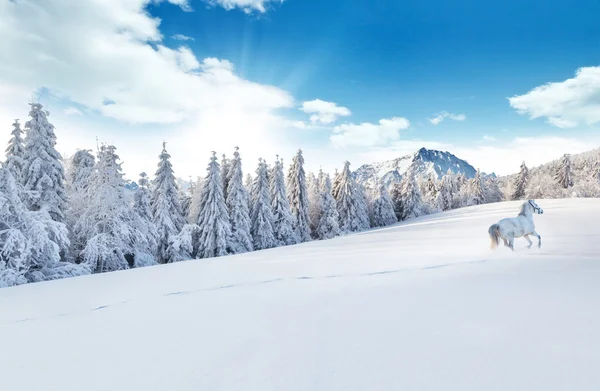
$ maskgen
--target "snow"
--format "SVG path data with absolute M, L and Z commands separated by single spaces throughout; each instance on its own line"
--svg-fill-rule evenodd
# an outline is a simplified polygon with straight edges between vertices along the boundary
M 600 300 L 600 225 L 596 223 L 600 210 L 600 199 L 536 200 L 546 213 L 534 219 L 543 240 L 543 249 L 526 250 L 526 240 L 517 240 L 515 254 L 504 248 L 491 253 L 486 229 L 501 218 L 517 215 L 520 202 L 481 205 L 413 219 L 397 225 L 332 239 L 244 254 L 25 285 L 0 290 L 0 379 L 3 389 L 79 391 L 122 390 L 440 390 L 598 390 L 600 385 L 600 312 L 596 311 Z

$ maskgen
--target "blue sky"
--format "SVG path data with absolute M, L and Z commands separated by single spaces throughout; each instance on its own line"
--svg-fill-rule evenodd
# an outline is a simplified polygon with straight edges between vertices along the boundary
M 43 89 L 42 101 L 54 114 L 60 145 L 68 155 L 76 147 L 89 147 L 98 139 L 117 144 L 130 176 L 143 169 L 152 173 L 162 138 L 168 140 L 180 175 L 202 175 L 211 149 L 227 153 L 239 143 L 252 168 L 257 157 L 273 158 L 276 152 L 287 158 L 299 147 L 304 148 L 310 169 L 339 167 L 346 158 L 357 164 L 394 157 L 423 146 L 448 150 L 486 171 L 514 172 L 523 158 L 532 166 L 569 153 L 600 146 L 599 128 L 600 64 L 600 1 L 579 1 L 575 7 L 563 1 L 452 1 L 405 2 L 386 0 L 355 1 L 269 0 L 172 0 L 149 3 L 143 0 L 106 1 L 103 6 L 81 5 L 76 18 L 72 1 L 44 0 L 37 3 L 37 10 L 27 1 L 0 0 L 0 14 L 15 25 L 44 8 L 64 12 L 42 17 L 30 35 L 43 37 L 50 43 L 44 47 L 31 39 L 6 36 L 16 46 L 31 45 L 31 49 L 1 67 L 6 94 L 1 103 L 10 100 L 5 117 L 25 117 L 28 106 L 16 106 L 6 95 L 30 97 L 32 91 Z M 183 74 L 199 76 L 193 86 L 178 85 Z M 557 84 L 536 93 L 534 89 L 550 82 Z M 123 31 L 131 32 L 123 43 Z M 60 32 L 54 26 L 67 24 Z M 314 102 L 302 111 L 304 102 Z

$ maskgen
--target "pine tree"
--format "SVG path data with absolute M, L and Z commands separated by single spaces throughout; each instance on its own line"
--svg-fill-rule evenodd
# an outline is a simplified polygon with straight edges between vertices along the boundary
M 95 158 L 91 151 L 92 150 L 83 149 L 85 150 L 79 150 L 69 159 L 69 163 L 66 170 L 66 174 L 67 186 L 71 192 L 75 192 L 87 189 L 94 171 L 95 162 Z
M 195 184 L 194 189 L 190 203 L 189 211 L 187 215 L 187 220 L 189 224 L 196 224 L 198 220 L 200 212 L 200 207 L 202 195 L 204 180 L 203 178 L 199 176 Z
M 514 190 L 512 196 L 512 200 L 520 200 L 524 198 L 529 177 L 529 171 L 524 161 L 520 167 L 520 171 L 515 179 L 513 186 L 514 186 Z
M 230 218 L 231 230 L 231 251 L 234 253 L 243 253 L 253 250 L 251 231 L 251 224 L 249 206 L 249 198 L 243 183 L 242 163 L 237 146 L 234 153 L 234 157 L 231 163 L 228 174 L 229 179 L 227 182 L 228 188 L 226 202 Z
M 435 174 L 431 173 L 428 177 L 424 185 L 423 197 L 431 209 L 435 209 L 435 202 L 437 198 L 438 188 L 437 178 L 436 180 Z
M 498 182 L 495 178 L 489 177 L 485 186 L 486 192 L 486 198 L 487 202 L 499 202 L 503 201 L 504 197 L 502 192 L 499 187 Z
M 17 118 L 13 124 L 13 128 L 6 152 L 6 160 L 4 164 L 11 172 L 12 175 L 17 182 L 21 183 L 24 165 L 24 158 L 25 150 L 23 136 L 22 138 L 23 133 L 18 119 Z
M 390 194 L 391 199 L 397 221 L 401 221 L 402 217 L 402 209 L 403 211 L 402 202 L 402 187 L 400 182 L 394 182 Z
M 220 174 L 220 167 L 217 159 L 216 152 L 213 151 L 207 170 L 207 174 L 204 184 L 200 209 L 199 219 L 197 224 L 200 228 L 197 249 L 197 256 L 200 258 L 206 258 L 224 256 L 228 254 L 228 249 L 231 249 L 231 228 L 229 220 L 229 215 L 223 194 L 222 181 Z
M 178 196 L 179 202 L 181 206 L 182 214 L 184 222 L 186 221 L 188 216 L 190 212 L 192 202 L 195 183 L 191 182 L 191 177 L 189 181 L 185 181 L 177 178 L 178 192 Z
M 469 181 L 468 186 L 466 193 L 468 198 L 467 199 L 467 206 L 476 205 L 480 205 L 486 203 L 486 193 L 481 175 L 481 173 L 478 168 L 475 177 Z
M 319 192 L 324 192 L 331 193 L 332 189 L 332 183 L 328 173 L 324 173 L 321 168 L 319 171 L 318 179 L 317 177 L 318 183 L 318 188 Z
M 252 210 L 252 198 L 251 194 L 252 194 L 253 183 L 253 179 L 250 173 L 248 173 L 245 178 L 244 185 L 244 186 L 246 190 L 249 195 L 249 210 Z
M 305 172 L 303 166 L 305 162 L 300 149 L 292 160 L 288 174 L 287 181 L 287 190 L 292 214 L 294 217 L 294 229 L 301 243 L 311 240 L 310 231 L 310 224 L 309 209 L 308 192 Z
M 85 241 L 78 240 L 82 237 L 75 229 L 75 225 L 81 216 L 88 207 L 88 187 L 90 186 L 96 163 L 95 159 L 90 150 L 78 150 L 68 161 L 66 172 L 66 190 L 69 201 L 69 206 L 66 212 L 66 222 L 68 227 L 71 227 L 70 237 L 71 247 L 69 254 L 70 261 L 75 261 L 76 256 L 82 251 L 85 246 Z
M 158 231 L 154 223 L 153 218 L 151 197 L 151 193 L 149 189 L 150 182 L 145 172 L 140 173 L 140 178 L 138 182 L 139 187 L 134 194 L 134 210 L 141 219 L 143 225 L 139 227 L 145 234 L 147 238 L 149 247 L 153 255 L 157 255 L 155 253 L 158 248 Z
M 369 219 L 366 208 L 366 202 L 364 201 L 362 191 L 356 183 L 349 169 L 350 163 L 346 161 L 343 169 L 334 183 L 332 194 L 336 201 L 340 220 L 340 229 L 344 232 L 359 232 L 370 228 Z
M 357 190 L 357 196 L 358 196 L 357 200 L 358 216 L 360 216 L 364 223 L 367 228 L 364 229 L 370 228 L 369 209 L 369 204 L 372 200 L 372 194 L 370 190 L 369 191 L 361 184 L 355 181 L 355 185 Z
M 339 214 L 337 210 L 337 205 L 335 200 L 329 191 L 323 190 L 319 193 L 320 198 L 319 203 L 320 208 L 319 217 L 319 221 L 316 228 L 316 236 L 318 240 L 330 239 L 340 235 L 341 231 L 339 225 Z
M 29 211 L 21 200 L 22 186 L 16 182 L 10 170 L 5 166 L 0 168 L 0 288 L 32 282 L 42 281 L 87 274 L 91 271 L 87 267 L 65 262 L 60 262 L 60 249 L 68 247 L 67 231 L 64 224 L 53 220 L 46 210 Z
M 271 171 L 270 191 L 271 199 L 271 204 L 273 215 L 273 232 L 278 246 L 292 245 L 298 243 L 299 239 L 294 229 L 294 220 L 286 193 L 285 180 L 283 170 L 283 162 L 279 160 L 279 155 Z
M 265 162 L 259 158 L 259 164 L 256 173 L 257 175 L 253 184 L 252 195 L 253 199 L 252 204 L 252 213 L 251 217 L 252 225 L 251 231 L 253 238 L 253 243 L 256 250 L 268 249 L 277 246 L 278 242 L 274 234 L 273 225 L 274 221 L 269 194 L 269 186 L 267 176 L 267 167 Z
M 86 246 L 77 255 L 79 262 L 86 264 L 93 271 L 98 273 L 152 265 L 156 263 L 154 259 L 142 218 L 130 208 L 125 192 L 125 183 L 115 147 L 110 145 L 100 147 L 98 155 L 98 162 L 87 191 L 87 208 L 75 226 L 75 232 L 81 236 L 77 239 Z
M 453 190 L 454 189 L 453 182 L 453 175 L 450 171 L 443 176 L 439 188 L 436 198 L 435 204 L 438 209 L 443 211 L 447 211 L 453 208 L 453 197 L 454 199 Z
M 309 224 L 311 236 L 316 238 L 316 229 L 320 219 L 321 206 L 319 205 L 320 201 L 320 197 L 319 184 L 317 177 L 311 172 L 309 172 L 307 180 L 308 199 L 309 209 L 309 218 L 310 224 Z
M 225 154 L 222 155 L 221 166 L 221 172 L 222 186 L 225 200 L 226 198 L 227 200 L 228 183 L 230 179 L 231 162 L 230 161 L 226 156 Z
M 167 153 L 166 146 L 166 142 L 164 142 L 162 151 L 159 157 L 158 167 L 153 184 L 152 204 L 153 220 L 158 232 L 158 259 L 160 263 L 167 263 L 172 261 L 169 256 L 167 251 L 171 236 L 178 234 L 185 223 L 179 197 L 179 192 L 171 164 L 169 160 L 171 156 Z
M 379 197 L 373 202 L 373 206 L 372 221 L 374 227 L 382 227 L 397 223 L 398 221 L 394 210 L 394 206 L 391 198 L 387 190 L 383 184 L 379 188 Z
M 331 192 L 335 199 L 335 193 L 336 195 L 338 191 L 337 189 L 339 188 L 341 179 L 341 175 L 336 168 L 334 172 L 333 181 L 333 182 L 331 186 Z
M 67 207 L 67 200 L 64 186 L 65 180 L 64 169 L 61 162 L 62 158 L 55 148 L 56 138 L 53 125 L 49 123 L 47 117 L 49 113 L 42 110 L 42 105 L 38 103 L 30 103 L 31 109 L 29 114 L 30 119 L 25 125 L 26 134 L 25 143 L 25 150 L 23 156 L 24 165 L 22 178 L 25 189 L 28 193 L 27 202 L 29 209 L 33 211 L 44 210 L 48 211 L 53 220 L 61 222 L 65 219 L 64 213 Z
M 422 201 L 420 191 L 416 179 L 415 173 L 413 169 L 409 169 L 402 179 L 402 220 L 418 217 L 423 214 L 422 207 Z
M 560 161 L 558 166 L 556 170 L 555 177 L 560 187 L 564 189 L 568 189 L 568 188 L 573 186 L 573 180 L 572 163 L 570 155 L 564 154 Z

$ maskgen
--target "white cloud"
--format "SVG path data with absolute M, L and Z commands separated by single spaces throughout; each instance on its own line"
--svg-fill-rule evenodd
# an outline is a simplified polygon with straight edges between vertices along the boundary
M 410 122 L 406 119 L 401 117 L 393 117 L 393 118 L 380 120 L 378 124 L 367 123 L 355 124 L 344 124 L 335 126 L 333 130 L 334 134 L 329 138 L 334 147 L 359 147 L 366 148 L 384 145 L 391 142 L 398 140 L 400 135 L 400 131 L 406 129 L 410 126 Z
M 339 106 L 336 103 L 324 101 L 318 99 L 304 102 L 299 109 L 307 114 L 311 114 L 310 119 L 313 124 L 319 123 L 324 124 L 330 124 L 336 121 L 341 116 L 350 116 L 351 112 L 347 107 Z
M 509 98 L 509 103 L 519 114 L 528 115 L 531 119 L 540 118 L 546 118 L 548 123 L 559 128 L 571 128 L 584 124 L 591 125 L 600 122 L 600 66 L 598 67 L 585 67 L 577 70 L 575 77 L 561 82 L 555 82 L 536 87 L 525 94 Z
M 176 35 L 172 35 L 171 38 L 177 40 L 186 41 L 190 40 L 192 41 L 196 40 L 192 37 L 187 36 L 182 34 L 174 34 Z
M 189 3 L 189 0 L 166 0 L 167 2 L 172 4 L 177 5 L 183 10 L 187 12 L 189 12 L 193 11 L 193 10 Z M 154 0 L 157 2 L 161 2 L 163 0 Z
M 159 28 L 159 20 L 150 16 L 145 10 L 148 0 L 109 0 L 84 4 L 76 0 L 39 0 L 41 1 L 0 2 L 0 40 L 4 43 L 0 47 L 0 56 L 5 59 L 1 66 L 0 83 L 10 81 L 32 91 L 43 86 L 62 98 L 71 100 L 113 118 L 133 123 L 169 123 L 180 122 L 201 111 L 224 107 L 243 108 L 250 111 L 271 110 L 293 106 L 293 98 L 286 92 L 277 88 L 250 82 L 237 76 L 231 63 L 215 59 L 198 60 L 190 49 L 184 46 L 174 49 L 164 46 Z M 169 1 L 184 6 L 184 1 Z M 114 104 L 106 105 L 111 100 Z
M 483 138 L 484 141 L 497 141 L 497 138 L 493 136 L 488 135 L 484 135 Z
M 433 118 L 429 119 L 428 119 L 433 125 L 437 125 L 442 122 L 445 120 L 443 119 L 449 119 L 457 121 L 465 121 L 466 119 L 466 115 L 464 114 L 457 114 L 451 113 L 444 111 L 442 111 Z
M 222 7 L 227 10 L 231 10 L 237 8 L 242 10 L 247 13 L 252 13 L 250 12 L 256 11 L 260 13 L 265 13 L 267 9 L 269 3 L 277 3 L 282 4 L 285 0 L 203 0 L 207 3 L 214 6 L 217 5 Z
M 81 116 L 84 114 L 78 109 L 73 107 L 69 107 L 63 111 L 67 115 L 76 115 Z

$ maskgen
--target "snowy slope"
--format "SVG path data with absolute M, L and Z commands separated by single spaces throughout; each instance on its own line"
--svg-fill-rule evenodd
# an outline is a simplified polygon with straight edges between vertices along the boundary
M 537 201 L 546 211 L 535 219 L 545 247 L 526 251 L 524 239 L 518 240 L 515 254 L 503 248 L 491 254 L 486 229 L 501 217 L 517 215 L 518 202 L 473 207 L 413 220 L 400 225 L 326 241 L 233 256 L 0 289 L 0 385 L 7 390 L 113 391 L 152 390 L 461 390 L 600 390 L 600 224 L 600 199 Z
M 412 167 L 417 174 L 426 178 L 432 174 L 439 179 L 450 170 L 456 174 L 462 173 L 468 178 L 474 177 L 476 172 L 475 168 L 465 161 L 448 152 L 433 150 L 422 148 L 413 154 L 404 156 L 396 159 L 364 165 L 358 168 L 353 174 L 358 183 L 362 184 L 369 188 L 376 188 L 376 184 L 380 182 L 389 186 L 394 183 L 399 182 L 404 174 Z

